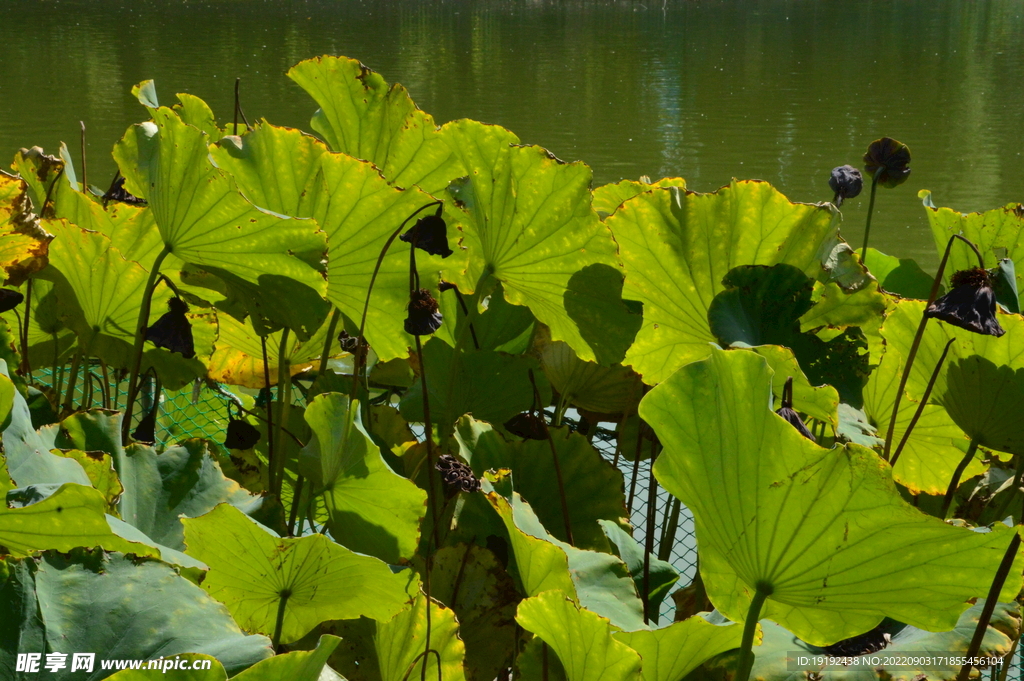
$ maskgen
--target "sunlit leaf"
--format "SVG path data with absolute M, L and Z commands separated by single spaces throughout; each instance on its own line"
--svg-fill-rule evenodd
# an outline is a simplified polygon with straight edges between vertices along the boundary
M 598 187 L 593 190 L 593 207 L 602 219 L 614 213 L 622 203 L 642 193 L 656 188 L 675 187 L 685 189 L 686 183 L 683 178 L 664 178 L 654 183 L 630 180 L 622 180 L 617 183 L 609 184 Z
M 47 263 L 48 244 L 51 238 L 45 227 L 50 221 L 42 222 L 32 213 L 32 207 L 29 201 L 25 182 L 0 174 L 0 271 L 9 285 L 18 285 L 29 275 L 43 268 Z
M 674 681 L 681 679 L 708 659 L 725 651 L 738 647 L 741 640 L 741 627 L 735 624 L 715 625 L 698 616 L 694 616 L 661 629 L 645 631 L 612 633 L 613 638 L 629 646 L 639 653 L 642 659 L 641 680 L 646 681 Z

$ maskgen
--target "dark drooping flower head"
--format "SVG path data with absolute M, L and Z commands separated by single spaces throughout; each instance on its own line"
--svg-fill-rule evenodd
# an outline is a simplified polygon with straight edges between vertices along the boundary
M 852 166 L 848 165 L 844 165 L 832 169 L 829 185 L 834 193 L 834 197 L 833 202 L 837 207 L 841 206 L 844 200 L 854 198 L 861 193 L 863 184 L 862 176 L 859 170 Z
M 224 445 L 228 449 L 246 450 L 254 446 L 259 440 L 261 435 L 258 429 L 245 420 L 233 418 L 229 420 Z
M 187 359 L 195 357 L 194 343 L 191 326 L 186 316 L 189 308 L 186 303 L 179 298 L 175 297 L 168 300 L 169 311 L 163 315 L 151 326 L 146 329 L 145 337 L 158 347 L 166 349 L 171 352 L 177 352 Z
M 885 137 L 871 143 L 863 158 L 866 172 L 870 177 L 875 177 L 877 172 L 877 182 L 888 188 L 893 188 L 901 184 L 908 178 L 911 171 L 908 166 L 911 159 L 909 147 L 899 141 Z
M 996 298 L 988 271 L 978 268 L 955 272 L 952 278 L 952 290 L 929 305 L 925 312 L 925 317 L 939 319 L 960 328 L 980 334 L 996 336 L 1002 336 L 1005 332 L 996 318 Z
M 24 295 L 16 290 L 5 289 L 0 289 L 0 313 L 9 311 L 15 308 L 24 301 Z
M 404 322 L 405 331 L 411 335 L 429 335 L 435 332 L 442 324 L 442 316 L 439 310 L 437 302 L 427 289 L 419 289 L 412 294 L 408 308 L 408 316 Z
M 505 428 L 510 432 L 525 439 L 540 440 L 547 440 L 547 433 L 544 421 L 538 416 L 528 412 L 524 412 L 514 416 L 504 424 Z
M 793 409 L 792 392 L 792 384 L 793 380 L 790 376 L 786 382 L 783 392 L 782 406 L 775 412 L 792 425 L 800 434 L 816 443 L 816 437 L 809 431 L 797 412 Z
M 450 455 L 441 455 L 435 465 L 436 470 L 441 472 L 443 481 L 449 492 L 454 494 L 459 491 L 470 493 L 477 491 L 481 488 L 480 482 L 474 475 L 470 467 Z
M 132 205 L 138 205 L 143 206 L 147 205 L 147 201 L 131 194 L 124 188 L 125 178 L 118 171 L 107 192 L 103 195 L 102 199 L 104 206 L 110 201 L 122 202 Z
M 402 241 L 410 243 L 432 255 L 438 255 L 445 259 L 454 252 L 448 246 L 446 221 L 441 217 L 441 206 L 436 213 L 419 219 L 411 228 L 399 237 Z
M 135 441 L 147 443 L 151 444 L 155 443 L 155 431 L 157 412 L 157 408 L 153 408 L 141 419 L 137 427 L 132 433 L 132 437 Z

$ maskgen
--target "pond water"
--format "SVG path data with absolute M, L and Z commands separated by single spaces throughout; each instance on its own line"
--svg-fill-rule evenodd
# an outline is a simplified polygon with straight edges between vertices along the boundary
M 598 184 L 641 176 L 683 175 L 692 190 L 711 191 L 735 178 L 766 178 L 795 201 L 831 200 L 827 179 L 833 165 L 860 164 L 867 143 L 883 135 L 910 145 L 912 175 L 903 187 L 879 190 L 872 243 L 882 250 L 933 265 L 937 260 L 917 191 L 931 188 L 936 202 L 967 212 L 1024 200 L 1024 98 L 1024 0 L 858 0 L 643 1 L 547 0 L 240 1 L 184 2 L 180 0 L 8 0 L 0 5 L 0 158 L 9 160 L 20 146 L 40 145 L 53 152 L 63 139 L 78 157 L 80 119 L 87 124 L 89 181 L 104 186 L 115 171 L 109 148 L 128 126 L 146 116 L 129 92 L 133 84 L 153 77 L 163 103 L 173 103 L 176 91 L 204 97 L 224 121 L 231 112 L 234 77 L 242 77 L 242 104 L 249 117 L 307 129 L 314 102 L 283 74 L 299 60 L 326 53 L 355 57 L 408 88 L 419 105 L 441 122 L 464 117 L 507 126 L 525 142 L 543 145 L 565 160 L 586 160 Z M 847 239 L 859 246 L 868 191 L 844 207 Z

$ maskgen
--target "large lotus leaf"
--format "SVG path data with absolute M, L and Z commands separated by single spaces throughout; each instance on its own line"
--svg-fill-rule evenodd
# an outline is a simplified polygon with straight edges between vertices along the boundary
M 935 495 L 944 494 L 956 468 L 964 457 L 970 441 L 950 418 L 943 406 L 930 403 L 926 405 L 895 465 L 893 473 L 894 479 L 912 491 Z M 863 390 L 864 411 L 881 438 L 887 433 L 893 405 L 904 363 L 896 352 L 887 352 L 871 375 Z M 901 401 L 894 432 L 891 452 L 895 451 L 919 405 L 919 401 L 905 395 Z M 976 457 L 964 471 L 962 479 L 966 480 L 981 473 L 986 468 Z
M 489 425 L 466 416 L 458 421 L 456 432 L 461 452 L 479 478 L 487 469 L 511 469 L 514 488 L 532 507 L 548 532 L 562 541 L 567 541 L 558 482 L 551 446 L 547 439 L 509 442 Z M 622 474 L 613 466 L 581 435 L 562 427 L 550 429 L 562 476 L 574 542 L 577 547 L 605 550 L 609 548 L 607 539 L 597 520 L 604 519 L 617 522 L 627 516 Z
M 252 388 L 262 388 L 266 385 L 261 340 L 250 320 L 243 323 L 228 315 L 220 315 L 219 319 L 219 331 L 216 347 L 208 363 L 208 377 L 222 383 Z M 289 372 L 293 376 L 318 366 L 324 349 L 329 323 L 325 322 L 308 341 L 303 342 L 293 334 L 289 334 L 287 341 Z M 266 336 L 268 367 L 271 385 L 276 385 L 283 332 L 277 331 Z M 341 353 L 337 340 L 332 338 L 331 357 Z
M 601 186 L 593 190 L 593 208 L 603 220 L 612 214 L 626 201 L 642 193 L 656 188 L 675 187 L 685 189 L 686 183 L 684 178 L 664 178 L 653 183 L 641 181 L 627 180 Z
M 26 207 L 41 216 L 44 212 L 44 205 L 46 196 L 53 182 L 64 169 L 67 158 L 46 154 L 41 147 L 36 146 L 30 149 L 22 150 L 15 154 L 11 167 L 25 183 L 25 188 L 29 201 Z M 52 217 L 47 208 L 45 217 Z M 62 144 L 62 152 L 66 149 Z
M 210 453 L 206 441 L 191 438 L 158 454 L 150 447 L 136 443 L 129 446 L 125 452 L 125 464 L 121 480 L 126 489 L 121 503 L 121 514 L 123 519 L 144 532 L 155 541 L 178 550 L 185 550 L 184 533 L 180 517 L 193 518 L 209 512 L 222 502 L 226 502 L 248 514 L 253 514 L 261 508 L 262 500 L 243 489 L 234 481 L 226 478 Z
M 639 376 L 627 367 L 617 366 L 608 367 L 581 360 L 566 343 L 558 341 L 540 344 L 540 363 L 553 388 L 567 403 L 584 410 L 605 414 L 619 414 L 634 412 L 642 394 L 642 383 Z
M 770 410 L 771 373 L 763 359 L 752 353 L 716 351 L 706 360 L 688 365 L 650 392 L 641 404 L 640 415 L 655 429 L 665 448 L 654 467 L 657 479 L 692 511 L 701 552 L 700 571 L 712 602 L 731 620 L 743 621 L 756 587 L 769 592 L 763 613 L 811 643 L 826 645 L 869 629 L 888 616 L 931 630 L 953 627 L 965 603 L 986 593 L 1006 548 L 1008 531 L 977 533 L 961 527 L 952 527 L 904 502 L 893 484 L 888 465 L 872 451 L 854 444 L 823 450 Z M 1005 584 L 1004 593 L 1015 594 L 1020 587 L 1018 572 Z
M 905 298 L 928 299 L 934 278 L 923 271 L 916 261 L 909 259 L 902 259 L 882 253 L 869 247 L 865 261 L 866 266 L 877 280 L 882 289 Z
M 106 520 L 106 501 L 99 491 L 89 487 L 69 483 L 63 485 L 47 498 L 21 508 L 0 508 L 0 544 L 14 555 L 26 555 L 34 551 L 53 549 L 57 551 L 67 552 L 76 547 L 100 547 L 109 551 L 121 551 L 142 556 L 160 556 L 160 552 L 144 544 L 126 541 L 112 531 Z
M 1017 405 L 1024 401 L 1024 318 L 1017 315 L 999 314 L 999 321 L 1007 333 L 1000 338 L 973 333 L 936 320 L 928 323 L 912 368 L 906 390 L 908 395 L 916 399 L 921 396 L 948 341 L 955 339 L 933 389 L 930 400 L 945 408 L 951 418 L 968 437 L 977 439 L 980 445 L 1001 451 L 1024 454 L 1024 422 L 1018 416 Z M 889 351 L 894 351 L 906 358 L 922 314 L 924 301 L 898 301 L 881 328 Z
M 15 673 L 16 653 L 58 651 L 96 654 L 93 678 L 103 678 L 100 661 L 115 659 L 151 659 L 187 653 L 204 653 L 215 657 L 232 674 L 272 655 L 268 638 L 243 634 L 226 609 L 164 562 L 99 551 L 76 550 L 67 555 L 49 551 L 34 559 L 8 560 L 4 572 L 11 574 L 0 588 L 0 609 L 7 614 L 0 625 L 0 674 L 6 679 L 27 679 L 33 676 Z M 70 663 L 65 669 L 45 675 L 49 678 L 71 681 L 83 678 L 80 672 L 70 673 Z
M 238 681 L 279 681 L 284 678 L 290 681 L 319 681 L 328 659 L 340 642 L 337 636 L 325 635 L 320 637 L 314 650 L 298 650 L 275 656 L 260 662 L 232 678 Z
M 516 619 L 522 627 L 538 636 L 556 653 L 569 681 L 620 681 L 640 679 L 641 658 L 637 652 L 611 636 L 614 630 L 607 619 L 581 608 L 560 592 L 552 590 L 525 600 L 519 605 Z
M 793 377 L 793 409 L 838 428 L 839 417 L 837 411 L 840 401 L 838 391 L 829 384 L 812 386 L 791 349 L 777 345 L 760 345 L 748 349 L 764 357 L 770 367 L 778 376 Z M 772 383 L 775 408 L 780 407 L 785 381 Z
M 153 121 L 134 125 L 115 146 L 114 157 L 126 179 L 125 186 L 131 193 L 147 199 L 167 251 L 181 260 L 218 273 L 222 272 L 257 285 L 262 277 L 289 277 L 321 293 L 327 288 L 320 271 L 327 238 L 312 222 L 287 218 L 258 209 L 240 194 L 227 174 L 213 166 L 208 159 L 208 135 L 182 122 L 169 108 L 152 109 Z
M 14 405 L 14 398 L 16 391 L 15 385 L 7 375 L 0 374 L 0 432 L 10 424 Z
M 626 202 L 606 223 L 614 234 L 627 272 L 623 296 L 644 303 L 644 323 L 625 359 L 650 385 L 664 380 L 680 366 L 707 357 L 716 338 L 708 326 L 707 312 L 713 298 L 726 288 L 721 279 L 736 266 L 788 264 L 815 279 L 821 271 L 821 260 L 835 230 L 833 212 L 825 205 L 794 204 L 767 183 L 758 181 L 736 181 L 712 194 L 699 194 L 671 188 L 648 191 Z
M 347 396 L 337 393 L 320 394 L 308 404 L 304 416 L 314 435 L 303 452 L 318 469 L 315 474 L 327 506 L 331 536 L 350 550 L 372 555 L 394 565 L 415 554 L 420 532 L 419 526 L 426 509 L 426 492 L 407 479 L 395 473 L 385 462 L 378 448 L 362 426 L 359 401 L 350 402 Z
M 779 625 L 766 620 L 759 622 L 763 632 L 763 642 L 754 649 L 755 658 L 750 677 L 767 681 L 787 681 L 810 672 L 823 681 L 877 681 L 880 677 L 897 680 L 930 679 L 937 681 L 953 681 L 960 671 L 960 665 L 944 664 L 941 658 L 964 654 L 976 630 L 985 599 L 980 600 L 963 613 L 952 630 L 935 633 L 890 621 L 882 625 L 883 631 L 891 636 L 889 644 L 874 653 L 848 655 L 807 644 Z M 977 654 L 982 657 L 1003 657 L 1010 651 L 1020 627 L 1019 605 L 1008 603 L 998 603 Z M 734 681 L 738 654 L 732 650 L 710 660 L 704 667 L 704 677 L 711 681 Z M 799 657 L 813 658 L 815 656 L 845 657 L 847 663 L 828 666 L 799 663 Z M 885 659 L 916 658 L 920 661 L 926 656 L 934 656 L 934 664 L 924 666 L 884 664 Z
M 388 181 L 400 187 L 419 186 L 431 193 L 442 191 L 451 180 L 465 173 L 458 159 L 441 139 L 432 117 L 418 109 L 403 86 L 396 84 L 390 87 L 380 75 L 355 60 L 342 57 L 323 56 L 301 62 L 288 71 L 287 75 L 309 93 L 320 107 L 311 120 L 312 129 L 320 134 L 333 150 L 371 162 L 381 169 Z
M 502 283 L 507 302 L 528 306 L 536 318 L 550 327 L 553 340 L 565 340 L 582 359 L 611 364 L 622 358 L 614 356 L 631 340 L 629 328 L 609 329 L 607 324 L 590 316 L 606 309 L 610 319 L 620 319 L 624 310 L 620 298 L 611 299 L 615 288 L 601 287 L 589 291 L 570 286 L 572 276 L 590 265 L 599 264 L 617 268 L 615 243 L 591 207 L 591 170 L 582 163 L 565 164 L 540 147 L 519 145 L 519 139 L 503 128 L 462 120 L 444 126 L 445 137 L 470 174 L 448 188 L 456 206 L 445 206 L 450 229 L 455 226 L 464 233 L 463 246 L 469 249 L 468 271 L 448 271 L 447 276 L 465 291 L 473 291 L 483 278 L 493 277 Z
M 607 618 L 616 626 L 628 630 L 646 628 L 642 615 L 642 605 L 628 568 L 618 557 L 606 553 L 575 548 L 551 536 L 540 522 L 532 508 L 515 491 L 507 498 L 485 487 L 486 497 L 505 525 L 510 539 L 521 584 L 526 596 L 533 596 L 551 589 L 559 590 L 566 596 L 578 601 L 582 606 Z
M 712 624 L 698 615 L 657 630 L 613 633 L 613 638 L 629 646 L 640 654 L 642 660 L 641 679 L 645 681 L 677 681 L 712 657 L 739 646 L 742 634 L 741 627 L 734 624 L 720 625 Z
M 77 304 L 70 292 L 66 294 L 70 301 L 61 301 L 62 296 L 50 281 L 37 277 L 33 281 L 31 289 L 31 313 L 29 317 L 28 332 L 29 357 L 30 365 L 34 369 L 60 366 L 67 363 L 76 341 L 74 333 L 67 327 L 62 311 L 69 304 L 73 310 Z M 0 333 L 10 334 L 9 329 L 21 328 L 18 322 L 18 316 L 24 321 L 24 315 L 14 315 L 14 311 L 8 311 L 1 316 L 9 330 Z M 20 341 L 15 345 L 20 349 Z
M 387 621 L 378 622 L 374 640 L 381 681 L 404 681 L 421 677 L 425 666 L 427 678 L 438 678 L 438 664 L 440 664 L 440 681 L 466 681 L 464 669 L 465 647 L 459 635 L 459 624 L 452 610 L 436 602 L 430 602 L 431 614 L 430 647 L 439 653 L 415 660 L 425 649 L 425 639 L 427 631 L 426 598 L 422 593 L 414 602 Z
M 460 626 L 460 636 L 466 646 L 466 676 L 471 681 L 492 681 L 503 667 L 514 649 L 515 633 L 514 614 L 520 597 L 512 580 L 494 554 L 488 550 L 475 544 L 442 547 L 431 559 L 431 597 L 453 609 Z
M 49 221 L 40 221 L 33 213 L 26 182 L 0 174 L 0 270 L 9 285 L 16 285 L 22 281 L 30 274 L 42 269 L 47 263 L 47 254 L 48 244 L 52 237 L 46 231 Z
M 438 339 L 432 339 L 423 346 L 423 352 L 430 412 L 433 424 L 443 432 L 452 427 L 456 420 L 469 412 L 477 419 L 494 423 L 503 423 L 516 414 L 531 408 L 534 402 L 534 388 L 529 377 L 529 370 L 537 366 L 532 359 L 485 350 L 460 352 Z M 424 422 L 421 381 L 417 381 L 400 402 L 401 415 L 409 422 Z M 501 391 L 495 391 L 494 386 L 501 386 Z
M 106 503 L 107 512 L 116 513 L 117 501 L 123 493 L 123 489 L 113 464 L 113 459 L 111 455 L 102 451 L 84 451 L 80 449 L 64 449 L 52 451 L 68 458 L 73 459 L 79 463 L 85 471 L 95 489 L 101 493 Z
M 815 282 L 812 300 L 815 305 L 800 318 L 800 331 L 820 330 L 826 327 L 833 329 L 851 326 L 869 326 L 876 324 L 886 309 L 886 297 L 880 292 L 877 280 L 870 275 L 851 247 L 836 234 L 823 246 L 822 269 Z
M 229 504 L 222 504 L 201 518 L 184 518 L 186 552 L 207 564 L 211 569 L 202 585 L 203 589 L 226 605 L 238 623 L 248 630 L 273 633 L 280 601 L 286 597 L 280 640 L 284 643 L 296 641 L 321 622 L 333 619 L 348 619 L 364 616 L 379 620 L 389 619 L 401 609 L 419 585 L 413 572 L 393 573 L 382 561 L 354 553 L 332 542 L 321 534 L 295 539 L 276 537 Z
M 940 255 L 944 253 L 950 237 L 958 233 L 975 244 L 982 254 L 985 268 L 997 267 L 1001 258 L 1007 257 L 1013 260 L 1018 292 L 1024 289 L 1024 205 L 1017 203 L 1010 203 L 1003 207 L 981 212 L 963 214 L 946 207 L 936 207 L 932 204 L 930 192 L 923 190 L 918 194 L 923 200 L 937 251 Z M 944 274 L 944 281 L 948 286 L 952 275 L 956 271 L 977 267 L 977 257 L 971 249 L 961 242 L 951 248 Z
M 176 93 L 176 98 L 180 101 L 171 108 L 186 123 L 202 130 L 212 137 L 217 138 L 221 137 L 228 128 L 222 129 L 217 125 L 214 113 L 207 103 L 197 96 L 186 93 Z
M 15 390 L 10 424 L 2 433 L 4 455 L 9 475 L 17 487 L 40 484 L 69 482 L 87 486 L 92 485 L 88 475 L 79 463 L 73 459 L 53 454 L 60 428 L 56 424 L 42 427 L 38 431 L 33 427 L 31 414 L 26 399 Z M 0 359 L 0 374 L 9 377 L 9 370 L 5 361 Z
M 617 524 L 608 520 L 599 520 L 598 522 L 611 543 L 614 551 L 630 570 L 637 592 L 642 594 L 644 590 L 644 577 L 643 572 L 645 548 Z M 672 564 L 651 555 L 649 559 L 648 575 L 648 612 L 653 613 L 656 622 L 661 603 L 671 588 L 679 579 L 680 573 Z

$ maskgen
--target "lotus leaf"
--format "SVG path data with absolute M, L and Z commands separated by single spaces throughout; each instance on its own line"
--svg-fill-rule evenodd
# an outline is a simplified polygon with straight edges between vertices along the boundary
M 629 646 L 640 654 L 642 660 L 641 679 L 645 681 L 676 681 L 685 677 L 689 672 L 698 667 L 706 660 L 738 646 L 741 638 L 741 627 L 730 623 L 722 625 L 710 623 L 698 615 L 660 629 L 631 632 L 617 632 L 612 634 L 613 638 Z
M 909 259 L 902 259 L 882 253 L 872 248 L 868 248 L 865 264 L 884 290 L 898 295 L 905 298 L 928 299 L 934 278 L 923 271 L 916 261 Z
M 612 214 L 626 201 L 642 193 L 656 188 L 675 187 L 685 189 L 686 183 L 683 178 L 664 178 L 654 183 L 630 180 L 623 180 L 617 183 L 604 185 L 593 190 L 593 208 L 598 213 L 602 220 Z
M 303 456 L 312 459 L 312 466 L 318 467 L 306 478 L 315 480 L 323 492 L 328 511 L 331 536 L 350 550 L 375 556 L 394 565 L 414 555 L 419 539 L 419 526 L 426 509 L 426 493 L 409 480 L 393 472 L 384 461 L 378 448 L 363 427 L 358 400 L 350 403 L 347 396 L 336 393 L 327 393 L 315 397 L 306 408 L 305 418 L 314 435 L 303 451 Z
M 439 664 L 441 681 L 465 681 L 464 663 L 465 646 L 459 635 L 459 624 L 452 610 L 432 600 L 430 604 L 431 611 L 430 646 L 439 654 L 417 659 L 424 649 L 427 635 L 426 598 L 422 593 L 412 604 L 399 612 L 388 621 L 378 621 L 374 640 L 381 681 L 404 681 L 421 677 L 425 666 L 428 678 L 436 678 Z
M 535 322 L 529 308 L 508 303 L 504 297 L 503 288 L 499 283 L 486 301 L 487 309 L 472 318 L 471 338 L 478 349 L 493 350 L 510 354 L 521 354 L 528 349 Z M 454 347 L 468 319 L 466 314 L 459 302 L 456 288 L 442 291 L 438 299 L 441 313 L 445 323 L 434 335 Z
M 964 604 L 986 593 L 1006 548 L 1008 532 L 977 533 L 949 526 L 902 501 L 893 484 L 887 464 L 873 452 L 854 444 L 824 450 L 805 438 L 770 410 L 771 373 L 764 360 L 752 353 L 715 351 L 708 359 L 687 366 L 649 393 L 640 406 L 640 415 L 652 425 L 665 447 L 654 468 L 658 480 L 693 512 L 701 554 L 700 571 L 712 602 L 730 619 L 742 621 L 755 590 L 769 594 L 764 614 L 808 641 L 821 646 L 866 631 L 888 616 L 931 630 L 953 627 Z M 1007 580 L 1003 592 L 1015 594 L 1019 586 L 1017 577 Z M 897 565 L 886 557 L 896 550 L 902 558 Z
M 559 341 L 539 344 L 541 365 L 553 388 L 567 403 L 584 410 L 604 414 L 619 414 L 628 413 L 635 410 L 641 396 L 642 384 L 638 375 L 628 368 L 620 366 L 605 367 L 593 362 L 583 362 L 566 343 Z
M 643 572 L 645 549 L 632 536 L 611 520 L 599 520 L 598 522 L 611 543 L 614 553 L 625 563 L 631 574 L 638 594 L 644 594 L 644 579 Z M 648 612 L 658 613 L 662 602 L 680 576 L 679 571 L 669 562 L 660 560 L 651 554 L 649 562 Z
M 339 638 L 330 635 L 320 636 L 315 649 L 294 651 L 272 657 L 260 662 L 232 678 L 241 681 L 277 681 L 284 679 L 291 681 L 320 681 L 322 672 L 329 668 L 325 667 L 328 659 L 340 642 Z
M 230 505 L 222 504 L 204 516 L 184 519 L 186 552 L 209 565 L 210 571 L 202 585 L 204 590 L 225 604 L 237 622 L 248 630 L 273 633 L 280 603 L 285 600 L 280 640 L 285 643 L 298 640 L 321 622 L 332 619 L 345 619 L 365 616 L 378 620 L 387 620 L 398 612 L 418 587 L 418 579 L 409 571 L 395 574 L 381 560 L 353 553 L 319 534 L 299 539 L 278 538 Z
M 672 187 L 645 192 L 626 202 L 607 222 L 619 244 L 627 275 L 622 295 L 644 303 L 643 325 L 623 361 L 643 376 L 647 384 L 662 382 L 678 367 L 707 356 L 716 339 L 707 322 L 707 312 L 713 298 L 726 288 L 721 279 L 736 266 L 789 264 L 813 279 L 818 276 L 835 228 L 835 215 L 827 205 L 794 204 L 765 182 L 741 180 L 710 194 L 699 194 Z
M 614 629 L 606 619 L 578 606 L 562 592 L 551 590 L 525 600 L 519 605 L 516 619 L 523 628 L 536 634 L 558 655 L 568 681 L 622 681 L 640 678 L 641 657 L 638 653 L 612 636 Z
M 41 221 L 33 214 L 29 201 L 25 182 L 0 175 L 0 269 L 8 285 L 18 285 L 29 275 L 42 269 L 47 263 L 48 244 L 53 237 L 45 230 L 50 221 Z
M 370 161 L 380 169 L 390 183 L 407 188 L 417 185 L 430 193 L 442 191 L 450 181 L 464 173 L 457 157 L 442 140 L 431 116 L 418 109 L 403 86 L 397 84 L 389 87 L 380 75 L 353 59 L 326 56 L 304 61 L 290 69 L 287 75 L 309 93 L 321 108 L 313 116 L 311 126 L 336 151 Z

